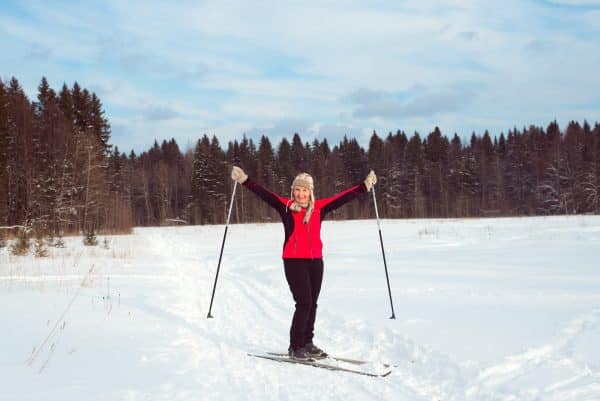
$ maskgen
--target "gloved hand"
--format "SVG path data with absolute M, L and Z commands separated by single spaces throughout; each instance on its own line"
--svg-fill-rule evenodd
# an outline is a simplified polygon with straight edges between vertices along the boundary
M 235 166 L 233 166 L 231 174 L 231 178 L 236 181 L 240 184 L 242 184 L 246 181 L 248 177 L 244 170 L 239 167 Z
M 367 192 L 371 191 L 372 187 L 376 184 L 377 180 L 377 178 L 373 170 L 370 170 L 369 174 L 367 176 L 364 181 L 364 183 L 367 189 Z

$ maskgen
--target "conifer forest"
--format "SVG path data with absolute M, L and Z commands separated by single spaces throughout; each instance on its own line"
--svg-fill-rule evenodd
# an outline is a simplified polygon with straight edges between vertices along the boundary
M 315 197 L 326 197 L 362 181 L 371 168 L 378 174 L 376 192 L 380 216 L 384 218 L 428 218 L 573 214 L 600 214 L 600 123 L 574 120 L 562 128 L 553 120 L 546 126 L 515 127 L 504 133 L 472 133 L 467 142 L 455 133 L 448 136 L 437 126 L 427 133 L 406 133 L 400 129 L 385 134 L 373 132 L 365 150 L 355 138 L 344 137 L 339 143 L 329 143 L 327 139 L 304 142 L 298 133 L 275 143 L 263 135 L 257 143 L 240 132 L 240 139 L 225 144 L 209 134 L 200 133 L 194 148 L 183 152 L 174 139 L 154 144 L 142 153 L 122 151 L 110 143 L 111 128 L 100 99 L 77 83 L 65 85 L 57 92 L 42 77 L 36 99 L 28 99 L 16 78 L 0 82 L 0 227 L 28 230 L 38 236 L 58 236 L 75 233 L 128 232 L 132 227 L 174 224 L 222 224 L 226 219 L 233 186 L 230 174 L 232 165 L 239 165 L 252 177 L 283 196 L 289 196 L 291 181 L 298 172 L 308 172 L 315 178 Z M 278 216 L 247 191 L 237 189 L 232 215 L 232 223 L 278 221 Z M 335 219 L 369 218 L 374 216 L 371 195 L 364 194 L 360 201 L 346 205 L 334 214 Z

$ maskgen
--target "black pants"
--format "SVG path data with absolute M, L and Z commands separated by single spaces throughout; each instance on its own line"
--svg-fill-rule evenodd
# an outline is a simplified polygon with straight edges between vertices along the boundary
M 290 330 L 290 348 L 295 349 L 303 346 L 307 343 L 312 341 L 314 334 L 314 324 L 316 315 L 317 303 L 321 287 L 323 275 L 323 259 L 284 259 L 285 274 L 287 281 L 295 302 L 295 310 Z

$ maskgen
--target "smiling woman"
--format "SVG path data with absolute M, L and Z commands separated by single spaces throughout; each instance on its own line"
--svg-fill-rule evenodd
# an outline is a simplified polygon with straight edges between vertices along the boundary
M 316 310 L 323 277 L 322 243 L 320 234 L 322 221 L 327 214 L 345 204 L 359 195 L 369 191 L 377 181 L 375 174 L 372 170 L 363 182 L 328 198 L 315 200 L 314 193 L 314 179 L 307 173 L 297 174 L 291 186 L 291 199 L 284 198 L 270 191 L 248 177 L 241 168 L 234 166 L 232 170 L 232 179 L 248 188 L 278 212 L 284 225 L 285 237 L 283 249 L 283 258 L 285 275 L 295 303 L 295 309 L 290 330 L 290 344 L 288 350 L 290 357 L 303 360 L 314 358 L 324 358 L 328 355 L 313 343 Z

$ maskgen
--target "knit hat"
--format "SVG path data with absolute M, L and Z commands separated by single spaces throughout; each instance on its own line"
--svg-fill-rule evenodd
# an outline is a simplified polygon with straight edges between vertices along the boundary
M 295 178 L 292 184 L 292 189 L 297 186 L 303 187 L 308 189 L 312 191 L 314 190 L 314 184 L 312 176 L 311 176 L 307 173 L 299 173 Z
M 297 212 L 301 211 L 303 206 L 296 202 L 294 198 L 293 193 L 295 187 L 303 187 L 309 190 L 309 198 L 308 205 L 304 207 L 306 207 L 306 213 L 302 223 L 307 224 L 314 209 L 314 182 L 312 176 L 306 173 L 299 173 L 295 178 L 291 186 L 291 205 L 288 207 L 292 210 Z

